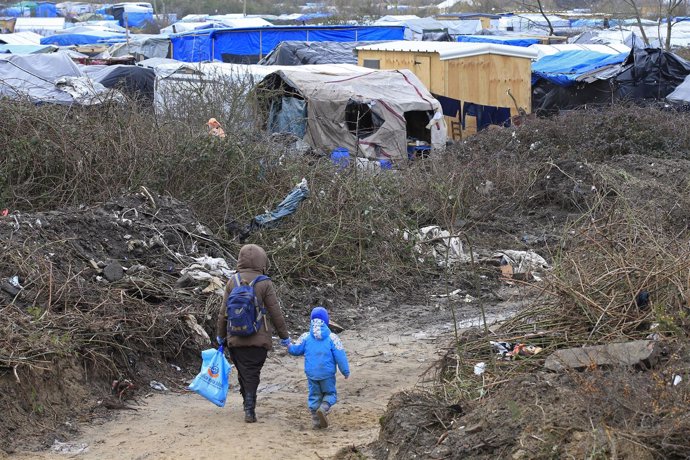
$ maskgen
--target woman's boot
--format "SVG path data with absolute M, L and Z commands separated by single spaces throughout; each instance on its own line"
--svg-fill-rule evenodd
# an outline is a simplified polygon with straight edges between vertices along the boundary
M 255 412 L 256 400 L 256 394 L 247 392 L 244 399 L 245 423 L 254 423 L 257 421 Z

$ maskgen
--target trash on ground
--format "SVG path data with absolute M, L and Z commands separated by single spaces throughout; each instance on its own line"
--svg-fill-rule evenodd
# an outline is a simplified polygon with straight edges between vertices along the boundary
M 673 386 L 676 386 L 682 382 L 683 380 L 681 376 L 676 374 L 676 375 L 673 376 Z
M 540 347 L 523 343 L 515 343 L 499 341 L 490 341 L 490 343 L 501 360 L 513 360 L 522 357 L 527 357 L 537 355 L 544 350 Z
M 505 250 L 494 253 L 492 257 L 499 259 L 502 275 L 507 278 L 526 279 L 524 280 L 534 279 L 540 282 L 539 272 L 549 270 L 550 266 L 546 260 L 535 252 L 530 250 L 530 251 Z
M 200 347 L 208 346 L 212 342 L 209 336 L 202 326 L 199 324 L 194 315 L 189 314 L 183 316 L 182 319 L 186 326 L 191 330 L 193 339 L 196 344 Z
M 61 454 L 72 455 L 84 453 L 88 451 L 88 444 L 84 443 L 77 443 L 61 442 L 56 439 L 52 445 L 51 448 L 52 451 Z
M 484 374 L 486 367 L 486 363 L 482 362 L 478 362 L 480 363 L 475 364 L 474 369 L 474 374 L 478 376 Z
M 300 183 L 296 184 L 292 191 L 279 203 L 273 211 L 266 211 L 266 213 L 256 216 L 252 221 L 251 226 L 257 228 L 270 228 L 276 226 L 284 218 L 296 212 L 297 208 L 301 202 L 309 196 L 309 190 L 307 182 L 304 177 Z
M 440 226 L 427 226 L 414 233 L 407 231 L 403 232 L 403 238 L 407 241 L 411 240 L 416 242 L 415 247 L 416 252 L 420 254 L 430 254 L 435 260 L 438 267 L 445 267 L 447 262 L 449 267 L 460 262 L 469 262 L 470 256 L 464 253 L 462 241 L 459 237 L 451 235 L 447 230 L 443 230 Z
M 157 381 L 153 380 L 150 383 L 150 387 L 154 390 L 166 392 L 164 391 L 169 391 L 167 387 L 163 384 Z

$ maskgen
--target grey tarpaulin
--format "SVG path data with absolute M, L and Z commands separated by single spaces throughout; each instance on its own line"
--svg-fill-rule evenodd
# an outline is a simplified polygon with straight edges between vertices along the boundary
M 309 196 L 309 190 L 306 179 L 302 179 L 293 189 L 277 206 L 274 210 L 254 217 L 251 226 L 257 228 L 268 228 L 273 227 L 279 223 L 284 218 L 296 212 L 297 208 L 301 202 Z
M 294 41 L 283 41 L 259 62 L 259 65 L 287 65 L 291 66 L 313 64 L 348 64 L 357 65 L 357 58 L 354 53 L 354 49 L 358 46 L 363 46 L 375 42 L 316 42 Z
M 690 104 L 690 77 L 686 77 L 682 84 L 677 86 L 675 90 L 668 95 L 666 99 L 671 102 L 683 104 Z
M 70 105 L 75 103 L 89 105 L 98 104 L 109 95 L 110 91 L 100 84 L 87 79 L 77 66 L 68 55 L 60 53 L 52 54 L 24 55 L 0 55 L 0 96 L 15 99 L 27 99 L 34 103 L 50 103 Z
M 275 133 L 292 133 L 300 139 L 304 137 L 306 129 L 306 121 L 307 115 L 306 104 L 305 100 L 294 97 L 284 97 L 272 101 L 268 130 Z

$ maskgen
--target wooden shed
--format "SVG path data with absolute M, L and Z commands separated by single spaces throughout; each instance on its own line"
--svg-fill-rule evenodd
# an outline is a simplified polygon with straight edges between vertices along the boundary
M 522 110 L 528 114 L 531 110 L 531 62 L 538 54 L 529 48 L 485 43 L 474 43 L 398 41 L 357 47 L 358 65 L 374 69 L 410 69 L 442 104 L 450 136 L 459 139 L 489 125 L 502 125 L 510 118 L 519 115 Z

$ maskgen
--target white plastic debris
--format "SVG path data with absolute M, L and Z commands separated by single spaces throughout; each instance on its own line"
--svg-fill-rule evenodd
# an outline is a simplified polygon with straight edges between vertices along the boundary
M 430 253 L 434 258 L 439 267 L 445 267 L 447 261 L 449 266 L 451 266 L 459 262 L 466 262 L 470 260 L 470 256 L 464 253 L 462 242 L 458 236 L 453 236 L 447 231 L 438 226 L 429 226 L 421 228 L 417 233 L 404 232 L 402 237 L 406 240 L 412 239 L 417 242 L 414 249 L 420 254 Z
M 223 277 L 228 278 L 232 277 L 235 271 L 230 269 L 224 258 L 214 258 L 206 256 L 194 258 L 195 262 L 180 271 L 182 275 L 187 274 L 196 280 L 208 280 L 214 277 Z
M 482 375 L 485 371 L 486 365 L 484 362 L 480 362 L 474 365 L 474 374 L 478 376 Z
M 511 265 L 513 269 L 513 273 L 527 273 L 538 272 L 551 269 L 549 265 L 544 258 L 533 251 L 504 250 L 504 251 L 497 252 L 491 257 L 499 258 L 502 264 L 507 264 Z
M 61 442 L 55 439 L 51 447 L 51 451 L 62 454 L 72 455 L 84 453 L 88 451 L 88 444 L 84 443 L 73 443 Z
M 192 337 L 195 343 L 200 347 L 204 347 L 208 346 L 211 342 L 210 338 L 204 329 L 199 324 L 196 319 L 194 315 L 189 314 L 183 316 L 182 319 L 187 327 L 192 331 Z
M 673 386 L 676 386 L 681 383 L 683 379 L 682 378 L 680 375 L 674 375 L 673 378 Z
M 169 391 L 167 387 L 163 384 L 157 381 L 153 380 L 150 383 L 150 387 L 154 390 L 166 392 L 164 391 Z
M 16 288 L 23 289 L 19 281 L 19 277 L 17 275 L 10 277 L 9 280 L 8 280 L 11 285 Z

